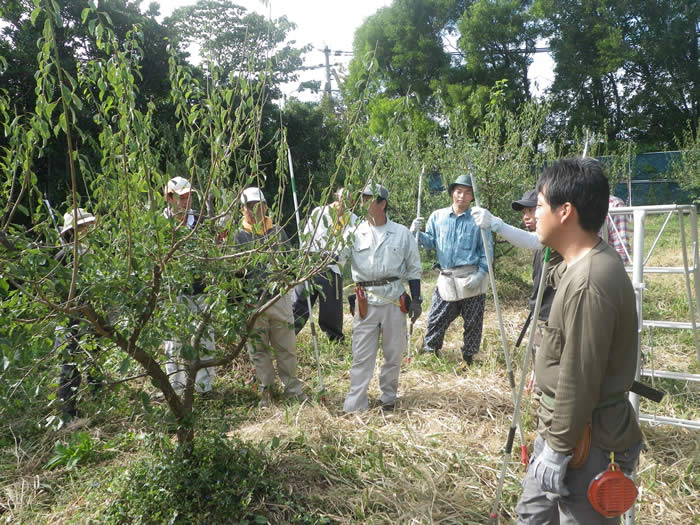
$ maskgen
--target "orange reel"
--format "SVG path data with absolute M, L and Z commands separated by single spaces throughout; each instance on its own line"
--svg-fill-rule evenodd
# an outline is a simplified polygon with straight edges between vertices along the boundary
M 590 483 L 587 492 L 587 496 L 594 509 L 603 516 L 608 518 L 619 516 L 631 508 L 637 498 L 638 492 L 637 488 L 632 479 L 623 473 L 613 459 L 607 469 L 596 476 Z

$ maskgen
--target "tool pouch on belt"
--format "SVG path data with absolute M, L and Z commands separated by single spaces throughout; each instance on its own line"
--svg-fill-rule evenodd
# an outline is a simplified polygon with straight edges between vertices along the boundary
M 364 288 L 359 285 L 355 287 L 356 305 L 358 313 L 360 319 L 363 319 L 367 316 L 368 306 L 366 294 Z
M 399 297 L 399 304 L 401 312 L 405 313 L 406 315 L 409 311 L 410 305 L 412 300 L 409 294 L 405 292 Z
M 591 423 L 587 423 L 574 448 L 572 458 L 569 463 L 568 467 L 575 469 L 580 468 L 586 461 L 590 452 L 592 427 Z
M 352 294 L 347 296 L 347 298 L 349 306 L 350 314 L 354 317 L 355 312 L 356 294 Z

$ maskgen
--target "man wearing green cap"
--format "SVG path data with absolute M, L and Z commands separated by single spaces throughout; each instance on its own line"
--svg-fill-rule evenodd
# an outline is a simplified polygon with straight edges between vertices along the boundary
M 471 176 L 461 175 L 447 188 L 454 203 L 450 206 L 433 212 L 427 221 L 425 232 L 421 231 L 423 218 L 418 216 L 413 222 L 410 229 L 413 234 L 418 233 L 418 243 L 425 248 L 436 250 L 441 270 L 433 295 L 422 352 L 438 355 L 443 344 L 445 333 L 450 324 L 461 314 L 464 323 L 462 355 L 467 365 L 472 365 L 473 356 L 478 352 L 481 339 L 488 269 L 487 256 L 479 228 L 468 211 L 469 206 L 474 198 Z M 492 249 L 491 236 L 487 233 L 489 249 Z

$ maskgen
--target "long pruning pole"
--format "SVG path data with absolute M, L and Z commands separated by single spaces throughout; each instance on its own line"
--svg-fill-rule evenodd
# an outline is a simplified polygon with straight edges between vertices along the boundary
M 321 401 L 325 402 L 323 377 L 321 368 L 317 337 L 309 289 L 308 281 L 304 281 L 304 285 L 307 302 L 308 312 L 317 367 L 319 382 L 319 389 L 321 396 Z M 291 151 L 287 144 L 288 159 L 294 207 L 297 226 L 299 234 L 299 242 L 302 249 L 301 225 L 297 195 L 295 184 L 294 172 Z
M 420 217 L 421 211 L 422 184 L 425 167 L 426 166 L 422 165 L 421 172 L 419 176 L 418 186 L 417 207 L 417 213 L 416 217 Z M 411 321 L 410 324 L 408 337 L 409 341 L 408 348 L 407 362 L 410 363 L 411 359 L 412 349 L 412 338 L 414 325 L 414 321 Z M 415 234 L 416 241 L 418 241 L 419 233 L 417 230 Z M 416 300 L 413 297 L 412 300 Z
M 516 400 L 515 385 L 508 346 L 500 307 L 498 297 L 492 260 L 488 252 L 488 245 L 486 233 L 484 229 L 479 228 L 486 256 L 489 274 L 489 278 L 494 300 L 494 305 L 497 316 L 506 365 L 507 373 L 513 399 L 514 403 Z M 524 465 L 528 463 L 527 445 L 522 427 L 519 423 L 521 442 L 521 460 Z M 475 203 L 478 206 L 480 206 L 474 172 L 473 168 L 471 177 Z
M 498 523 L 498 514 L 504 481 L 506 471 L 512 449 L 516 428 L 519 424 L 519 414 L 521 401 L 529 365 L 529 361 L 532 349 L 534 345 L 534 340 L 537 326 L 535 321 L 529 333 L 527 349 L 524 353 L 519 388 L 514 404 L 514 411 L 505 448 L 504 456 L 500 475 L 495 498 L 489 520 L 489 524 L 494 524 Z M 533 319 L 537 320 L 539 316 L 545 285 L 545 281 L 550 259 L 550 250 L 548 246 L 545 250 L 544 261 L 542 268 L 536 300 L 535 307 L 533 311 Z

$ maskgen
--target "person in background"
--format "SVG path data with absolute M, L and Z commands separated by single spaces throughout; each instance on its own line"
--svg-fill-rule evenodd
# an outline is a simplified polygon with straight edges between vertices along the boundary
M 290 291 L 281 296 L 263 313 L 255 321 L 253 328 L 258 339 L 248 344 L 248 351 L 258 382 L 263 386 L 259 405 L 262 409 L 268 407 L 272 401 L 271 391 L 274 386 L 276 374 L 271 350 L 274 350 L 279 377 L 284 386 L 284 392 L 287 397 L 302 401 L 306 399 L 296 373 L 297 364 L 296 343 L 292 305 L 292 295 Z M 233 244 L 238 248 L 248 250 L 266 243 L 271 243 L 270 249 L 276 250 L 289 245 L 289 239 L 281 227 L 273 223 L 267 213 L 268 209 L 263 192 L 258 187 L 248 187 L 241 193 L 241 202 L 243 218 L 241 228 L 234 233 Z M 247 280 L 249 286 L 262 294 L 259 302 L 265 302 L 267 273 L 264 267 L 256 267 L 249 270 L 243 278 Z
M 298 334 L 304 326 L 309 316 L 307 294 L 313 307 L 319 295 L 317 287 L 321 288 L 318 318 L 319 326 L 327 335 L 330 341 L 339 342 L 344 341 L 343 328 L 343 281 L 340 267 L 336 261 L 328 265 L 327 270 L 314 276 L 309 284 L 302 283 L 295 288 L 293 306 L 296 333 Z M 311 252 L 325 254 L 336 252 L 342 245 L 338 238 L 339 233 L 345 239 L 356 226 L 357 216 L 351 211 L 346 209 L 342 186 L 335 194 L 336 200 L 331 204 L 314 209 L 302 232 L 306 239 L 302 247 L 302 251 L 307 249 Z
M 165 193 L 167 206 L 163 211 L 163 215 L 178 225 L 184 225 L 190 230 L 196 228 L 201 221 L 199 214 L 191 209 L 192 197 L 192 188 L 190 183 L 187 179 L 178 176 L 169 180 L 166 186 Z M 184 332 L 179 339 L 172 339 L 164 341 L 164 349 L 168 359 L 166 363 L 166 372 L 175 391 L 179 396 L 184 392 L 186 381 L 186 373 L 185 362 L 180 356 L 182 348 L 183 340 L 193 341 L 195 336 Z M 200 316 L 204 315 L 206 308 L 205 283 L 202 275 L 195 274 L 191 288 L 177 296 L 178 303 L 185 304 L 190 313 Z M 213 395 L 213 383 L 215 379 L 215 367 L 209 367 L 198 370 L 195 377 L 195 391 L 201 393 L 205 399 Z M 199 360 L 211 359 L 215 350 L 214 332 L 210 327 L 200 340 L 200 347 L 204 349 L 200 353 Z
M 529 298 L 530 314 L 533 315 L 541 276 L 544 259 L 544 251 L 535 233 L 536 225 L 537 190 L 531 190 L 524 193 L 521 199 L 511 203 L 512 209 L 522 213 L 525 231 L 504 223 L 502 219 L 493 216 L 487 209 L 475 206 L 470 210 L 476 224 L 482 228 L 498 234 L 516 247 L 534 250 L 532 280 L 533 278 L 533 290 Z M 550 256 L 550 274 L 546 280 L 538 320 L 538 325 L 545 322 L 548 318 L 555 291 L 554 286 L 555 279 L 549 277 L 556 274 L 555 268 L 563 260 L 558 253 L 552 252 Z M 540 331 L 538 330 L 535 340 L 535 345 L 538 346 L 540 342 Z
M 434 211 L 429 218 L 424 232 L 422 231 L 423 217 L 418 217 L 412 222 L 410 231 L 418 234 L 418 243 L 425 248 L 435 250 L 440 267 L 440 274 L 432 299 L 422 351 L 438 356 L 443 344 L 446 330 L 460 314 L 464 322 L 463 333 L 462 357 L 468 366 L 472 364 L 474 355 L 478 352 L 482 335 L 485 295 L 488 285 L 487 249 L 483 244 L 480 231 L 468 210 L 474 196 L 470 175 L 460 175 L 447 189 L 453 201 L 452 206 Z M 492 249 L 490 234 L 486 234 L 489 244 L 488 250 Z
M 608 214 L 604 225 L 599 234 L 609 245 L 615 249 L 620 256 L 624 264 L 629 264 L 630 262 L 629 223 L 629 214 Z M 624 201 L 618 197 L 610 194 L 608 204 L 608 209 L 625 207 Z
M 382 185 L 369 183 L 361 193 L 363 207 L 367 208 L 366 219 L 360 222 L 354 232 L 353 246 L 346 246 L 341 253 L 341 260 L 349 256 L 353 281 L 356 285 L 356 299 L 352 335 L 353 364 L 350 373 L 351 377 L 350 388 L 343 405 L 344 412 L 363 411 L 369 409 L 368 387 L 373 374 L 381 336 L 384 360 L 379 379 L 380 394 L 379 405 L 385 410 L 393 410 L 396 403 L 401 362 L 407 343 L 406 313 L 413 323 L 422 313 L 420 290 L 421 265 L 416 241 L 407 228 L 387 219 L 388 191 Z M 411 297 L 407 299 L 403 281 L 408 281 Z
M 82 377 L 79 367 L 81 349 L 81 340 L 87 335 L 86 325 L 75 318 L 69 318 L 67 326 L 57 326 L 54 343 L 54 348 L 62 353 L 62 365 L 59 381 L 58 396 L 62 403 L 63 419 L 69 420 L 78 416 L 77 404 L 78 390 L 82 381 Z M 78 251 L 81 255 L 85 253 L 87 244 L 85 238 L 90 227 L 96 223 L 96 217 L 82 208 L 75 210 L 70 210 L 63 215 L 63 226 L 60 232 L 63 248 L 56 254 L 55 258 L 61 265 L 70 266 L 74 251 L 74 243 L 78 241 Z M 88 368 L 87 377 L 89 385 L 96 390 L 102 386 L 102 381 Z

